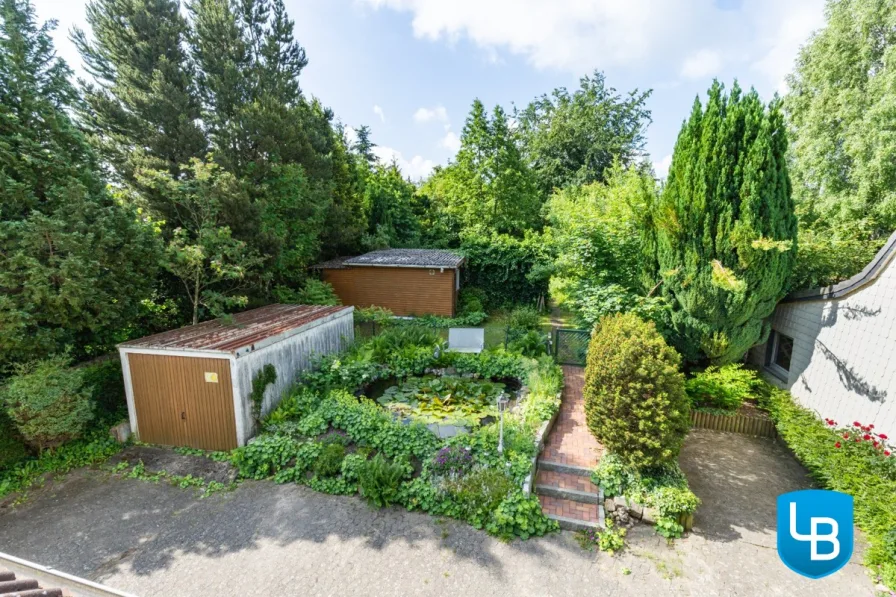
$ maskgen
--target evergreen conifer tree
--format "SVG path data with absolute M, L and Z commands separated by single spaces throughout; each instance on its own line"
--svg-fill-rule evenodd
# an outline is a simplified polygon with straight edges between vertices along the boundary
M 76 91 L 69 81 L 70 70 L 55 54 L 50 36 L 53 22 L 37 26 L 33 8 L 27 0 L 1 0 L 0 5 L 0 195 L 3 199 L 0 205 L 0 364 L 39 359 L 71 349 L 76 357 L 109 349 L 133 320 L 141 299 L 147 298 L 159 258 L 154 233 L 132 210 L 119 203 L 107 190 L 92 149 L 69 115 L 78 104 Z
M 754 89 L 744 95 L 736 82 L 727 96 L 719 82 L 713 82 L 705 107 L 696 99 L 690 118 L 685 122 L 677 140 L 669 175 L 656 212 L 659 271 L 664 294 L 673 301 L 674 344 L 690 361 L 706 357 L 717 363 L 737 361 L 767 333 L 763 322 L 786 291 L 795 256 L 797 231 L 786 162 L 787 140 L 779 99 L 764 107 Z

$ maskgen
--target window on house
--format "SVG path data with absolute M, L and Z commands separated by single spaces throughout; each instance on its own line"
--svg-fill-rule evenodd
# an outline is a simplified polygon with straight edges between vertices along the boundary
M 776 331 L 772 331 L 769 341 L 769 348 L 767 362 L 767 368 L 780 377 L 786 379 L 790 370 L 794 342 L 793 338 L 782 334 Z

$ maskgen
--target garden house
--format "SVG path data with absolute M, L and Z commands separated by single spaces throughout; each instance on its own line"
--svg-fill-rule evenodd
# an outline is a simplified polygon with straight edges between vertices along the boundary
M 340 350 L 354 340 L 352 307 L 311 306 L 275 304 L 237 314 L 227 320 L 218 319 L 119 344 L 131 429 L 144 442 L 213 450 L 228 450 L 245 444 L 255 431 L 255 420 L 273 409 L 300 372 L 311 367 L 314 358 Z M 261 388 L 253 392 L 253 380 L 257 378 Z
M 360 308 L 374 306 L 384 307 L 399 316 L 435 315 L 449 317 L 455 316 L 458 292 L 460 287 L 460 269 L 464 263 L 463 257 L 446 250 L 406 249 L 390 249 L 377 251 L 354 257 L 336 259 L 313 266 L 321 271 L 322 279 L 332 285 L 343 303 Z
M 854 277 L 830 287 L 797 292 L 783 300 L 777 307 L 770 320 L 772 330 L 766 343 L 752 349 L 748 360 L 762 368 L 768 381 L 791 391 L 798 401 L 820 415 L 846 424 L 858 421 L 864 424 L 874 424 L 876 429 L 896 438 L 896 266 L 892 263 L 896 257 L 896 232 L 865 269 Z

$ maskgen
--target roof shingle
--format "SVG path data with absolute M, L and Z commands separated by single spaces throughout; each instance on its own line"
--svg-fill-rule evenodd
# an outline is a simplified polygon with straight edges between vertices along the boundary
M 412 267 L 427 268 L 457 268 L 464 262 L 464 257 L 453 252 L 445 250 L 429 249 L 385 249 L 371 252 L 354 257 L 336 259 L 313 266 L 319 269 L 337 269 L 348 266 Z
M 319 306 L 274 304 L 233 315 L 233 323 L 225 323 L 219 319 L 164 332 L 143 338 L 124 342 L 118 346 L 124 348 L 142 348 L 176 350 L 191 350 L 214 351 L 236 353 L 240 349 L 350 308 L 343 306 Z

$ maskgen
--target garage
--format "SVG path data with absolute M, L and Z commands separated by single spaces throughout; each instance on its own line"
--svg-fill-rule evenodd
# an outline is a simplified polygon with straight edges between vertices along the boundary
M 271 411 L 300 374 L 312 366 L 316 358 L 341 350 L 353 341 L 353 308 L 277 304 L 240 313 L 227 320 L 214 320 L 119 344 L 131 429 L 138 439 L 147 443 L 212 450 L 227 450 L 244 445 L 256 432 L 257 420 Z M 264 393 L 253 400 L 253 379 L 265 376 Z

